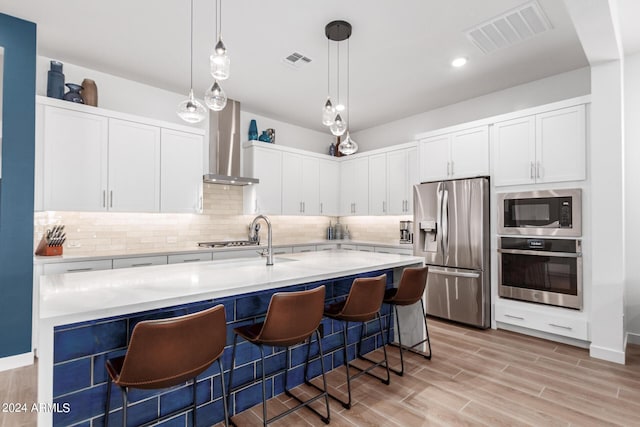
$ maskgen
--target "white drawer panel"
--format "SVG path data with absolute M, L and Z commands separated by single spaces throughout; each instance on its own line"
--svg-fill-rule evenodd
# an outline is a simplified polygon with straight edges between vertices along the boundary
M 213 258 L 211 251 L 207 253 L 194 253 L 171 255 L 168 256 L 168 264 L 183 263 L 196 262 L 207 261 L 211 261 Z
M 552 310 L 555 308 L 540 307 L 540 310 L 521 308 L 517 308 L 496 304 L 495 307 L 495 321 L 532 329 L 543 332 L 569 337 L 586 341 L 589 339 L 588 326 L 588 321 L 582 318 L 572 317 L 568 314 L 562 315 L 543 312 L 545 309 Z
M 251 249 L 235 250 L 229 251 L 217 252 L 213 253 L 213 260 L 233 259 L 238 258 L 257 258 L 261 255 L 258 253 L 262 251 L 262 248 L 256 246 Z
M 322 244 L 320 245 L 316 245 L 316 250 L 318 251 L 331 250 L 338 249 L 338 244 Z
M 357 248 L 358 251 L 370 252 L 374 252 L 374 246 L 360 245 L 358 245 Z
M 131 258 L 113 259 L 113 268 L 116 269 L 120 268 L 141 267 L 156 265 L 163 265 L 167 264 L 167 256 L 151 256 L 147 257 L 137 257 Z
M 107 260 L 82 261 L 74 262 L 70 262 L 50 264 L 44 264 L 44 274 L 55 274 L 79 272 L 112 269 L 112 259 Z
M 293 253 L 293 251 L 292 247 L 280 247 L 276 248 L 273 248 L 273 254 L 276 255 L 289 254 Z
M 293 253 L 314 252 L 316 251 L 316 246 L 314 245 L 309 245 L 305 246 L 296 246 L 291 249 L 293 249 Z
M 346 250 L 358 250 L 358 247 L 356 245 L 348 244 L 341 244 L 341 249 Z
M 399 248 L 379 247 L 375 247 L 375 252 L 382 253 L 396 254 L 405 255 L 413 255 L 413 249 L 411 248 Z

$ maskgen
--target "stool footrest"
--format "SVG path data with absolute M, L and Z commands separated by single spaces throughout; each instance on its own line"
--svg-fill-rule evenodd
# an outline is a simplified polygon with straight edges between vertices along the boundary
M 366 374 L 379 380 L 386 385 L 390 385 L 390 379 L 385 379 L 371 372 L 375 368 L 379 366 L 386 368 L 386 360 L 375 361 L 367 357 L 362 355 L 358 355 L 358 359 L 364 360 L 371 363 L 370 367 L 364 368 L 359 367 L 349 362 L 349 366 L 356 369 L 360 371 L 357 374 L 350 376 L 350 379 L 355 379 L 364 374 Z
M 329 424 L 330 420 L 329 416 L 325 416 L 309 405 L 315 401 L 318 400 L 328 394 L 328 392 L 324 391 L 318 387 L 315 387 L 322 393 L 305 401 L 301 400 L 298 396 L 294 395 L 290 390 L 285 390 L 285 394 L 299 402 L 299 405 L 289 409 L 281 414 L 266 421 L 268 423 L 275 421 L 302 407 L 305 407 L 313 412 L 320 417 L 320 418 L 325 424 Z M 309 381 L 305 381 L 306 384 L 311 384 Z
M 430 340 L 426 339 L 425 339 L 421 341 L 411 346 L 401 345 L 398 343 L 394 342 L 390 342 L 388 343 L 389 345 L 397 348 L 401 348 L 406 351 L 419 355 L 427 359 L 427 360 L 431 360 L 431 352 L 428 353 L 414 348 Z

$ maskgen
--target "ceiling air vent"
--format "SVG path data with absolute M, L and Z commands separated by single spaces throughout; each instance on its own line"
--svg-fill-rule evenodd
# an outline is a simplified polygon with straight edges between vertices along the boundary
M 308 64 L 313 60 L 297 52 L 293 52 L 293 53 L 289 55 L 285 58 L 283 60 L 284 63 L 295 68 L 300 68 L 304 65 Z
M 467 36 L 483 53 L 487 54 L 499 49 L 505 48 L 552 29 L 551 25 L 537 1 L 534 0 L 526 3 L 496 17 L 490 19 L 464 32 Z

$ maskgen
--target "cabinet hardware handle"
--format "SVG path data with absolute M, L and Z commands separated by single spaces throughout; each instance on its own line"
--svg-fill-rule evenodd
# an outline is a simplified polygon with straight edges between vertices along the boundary
M 506 314 L 503 316 L 510 318 L 520 320 L 526 320 L 523 317 L 515 316 L 507 314 Z
M 102 206 L 106 208 L 106 190 L 103 190 L 102 198 L 103 204 L 102 202 Z
M 447 165 L 447 176 L 451 175 L 450 174 L 450 163 L 448 160 Z
M 203 209 L 203 198 L 201 195 L 199 198 L 199 210 L 202 211 Z
M 111 190 L 110 193 L 110 206 L 112 209 L 113 205 L 113 190 Z
M 150 266 L 154 264 L 150 262 L 148 263 L 142 263 L 132 264 L 131 267 L 135 267 Z
M 384 201 L 382 202 L 383 208 L 383 213 L 386 213 L 386 202 Z
M 454 173 L 454 161 L 451 161 L 451 174 L 453 177 Z
M 303 213 L 307 212 L 306 211 L 306 202 L 303 201 L 302 204 L 303 209 Z
M 79 268 L 75 269 L 68 269 L 65 271 L 70 272 L 82 272 L 91 271 L 94 269 L 92 268 Z
M 258 202 L 256 197 L 255 202 L 254 214 L 255 213 L 259 212 L 258 211 Z
M 541 178 L 540 173 L 540 162 L 536 162 L 536 176 L 538 179 Z
M 552 323 L 550 323 L 547 325 L 554 327 L 563 329 L 568 330 L 572 330 L 573 328 L 568 326 L 560 325 Z
M 182 261 L 185 263 L 192 262 L 196 262 L 201 260 L 199 259 L 186 259 Z
M 321 201 L 320 206 L 320 213 L 323 213 L 323 204 Z
M 534 162 L 530 162 L 530 179 L 534 179 Z
M 302 250 L 298 251 L 302 253 L 303 252 L 312 252 L 312 250 L 308 249 L 304 249 L 306 250 Z

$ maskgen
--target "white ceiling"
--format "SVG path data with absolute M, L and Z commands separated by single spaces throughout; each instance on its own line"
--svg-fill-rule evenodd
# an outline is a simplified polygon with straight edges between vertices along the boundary
M 244 109 L 317 130 L 326 130 L 320 123 L 322 105 L 327 95 L 327 40 L 324 34 L 325 24 L 336 19 L 348 20 L 354 28 L 350 42 L 351 62 L 351 130 L 356 131 L 498 90 L 588 65 L 563 1 L 538 0 L 553 27 L 552 30 L 511 47 L 485 55 L 467 40 L 463 31 L 521 4 L 526 0 L 404 0 L 400 2 L 375 0 L 225 0 L 222 4 L 223 37 L 231 59 L 231 78 L 221 84 L 228 96 L 241 101 Z M 189 0 L 121 0 L 99 1 L 75 0 L 0 0 L 0 11 L 38 23 L 38 54 L 177 92 L 187 94 L 189 83 Z M 214 43 L 214 0 L 194 0 L 194 88 L 199 98 L 213 81 L 208 70 L 209 51 Z M 283 65 L 282 58 L 296 50 L 314 60 L 300 70 Z M 469 57 L 469 64 L 459 70 L 449 66 L 452 59 L 460 55 Z

